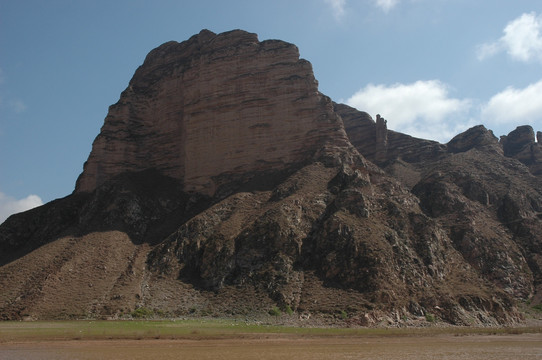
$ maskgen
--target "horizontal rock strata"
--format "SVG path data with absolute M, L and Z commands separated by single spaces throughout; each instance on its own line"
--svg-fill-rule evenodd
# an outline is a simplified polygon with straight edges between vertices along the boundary
M 212 195 L 221 184 L 217 177 L 226 174 L 232 177 L 249 173 L 283 170 L 311 159 L 322 146 L 336 142 L 346 143 L 346 137 L 329 99 L 319 93 L 310 62 L 300 59 L 297 46 L 281 41 L 272 40 L 259 42 L 256 35 L 238 30 L 217 35 L 209 31 L 203 31 L 183 43 L 168 42 L 150 52 L 117 103 L 111 106 L 100 133 L 94 142 L 92 151 L 77 182 L 76 192 L 89 192 L 108 179 L 127 171 L 139 171 L 152 168 L 181 181 L 184 190 Z

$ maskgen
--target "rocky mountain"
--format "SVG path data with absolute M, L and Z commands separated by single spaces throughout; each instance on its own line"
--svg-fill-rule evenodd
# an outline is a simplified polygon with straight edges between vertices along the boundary
M 112 105 L 72 194 L 8 219 L 0 227 L 0 318 L 119 318 L 141 307 L 159 316 L 245 316 L 264 318 L 274 306 L 295 311 L 291 318 L 301 322 L 365 325 L 419 324 L 436 319 L 460 325 L 509 325 L 523 321 L 522 307 L 525 302 L 535 305 L 542 301 L 542 168 L 540 133 L 524 125 L 499 140 L 483 126 L 473 127 L 445 144 L 419 139 L 387 129 L 386 120 L 334 102 L 320 93 L 309 62 L 300 59 L 296 46 L 278 40 L 259 41 L 256 35 L 237 30 L 217 35 L 205 30 L 184 42 L 167 42 L 149 53 L 116 104 Z
M 330 99 L 319 93 L 310 62 L 299 59 L 298 47 L 281 41 L 267 41 L 259 42 L 255 34 L 237 31 L 216 35 L 208 31 L 203 31 L 183 43 L 169 42 L 150 52 L 117 103 L 111 106 L 100 133 L 93 143 L 92 151 L 76 186 L 76 192 L 89 192 L 113 177 L 125 172 L 134 172 L 152 168 L 167 176 L 180 180 L 184 191 L 201 193 L 212 196 L 233 181 L 246 182 L 248 177 L 267 176 L 268 172 L 286 171 L 312 160 L 316 152 L 327 145 L 345 147 L 349 145 L 338 116 L 334 113 Z

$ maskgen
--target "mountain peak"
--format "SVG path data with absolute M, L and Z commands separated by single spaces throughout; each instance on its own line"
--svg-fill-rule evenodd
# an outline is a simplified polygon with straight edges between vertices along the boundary
M 482 125 L 478 125 L 471 128 L 460 134 L 459 134 L 450 140 L 447 145 L 450 152 L 455 153 L 468 151 L 473 148 L 492 147 L 501 151 L 497 139 L 491 130 L 489 130 Z
M 108 179 L 127 171 L 138 171 L 153 168 L 182 182 L 185 190 L 212 195 L 218 188 L 241 178 L 245 179 L 264 173 L 294 168 L 312 158 L 323 146 L 339 142 L 346 147 L 347 141 L 339 118 L 333 111 L 331 101 L 319 93 L 310 62 L 300 59 L 297 47 L 286 42 L 273 40 L 259 42 L 256 34 L 235 30 L 217 35 L 206 29 L 184 42 L 168 42 L 152 50 L 138 69 L 118 102 L 110 108 L 100 133 L 94 141 L 92 151 L 77 182 L 76 192 L 89 192 Z

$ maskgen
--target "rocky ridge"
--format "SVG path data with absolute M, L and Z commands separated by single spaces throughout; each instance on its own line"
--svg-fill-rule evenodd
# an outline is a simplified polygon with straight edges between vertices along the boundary
M 524 317 L 517 307 L 527 301 L 538 305 L 542 300 L 542 194 L 540 148 L 531 127 L 521 127 L 500 140 L 482 126 L 473 127 L 445 144 L 419 139 L 387 129 L 386 120 L 334 102 L 319 92 L 309 62 L 300 59 L 296 46 L 280 41 L 258 41 L 256 35 L 237 30 L 217 35 L 206 30 L 182 43 L 169 42 L 151 51 L 107 116 L 72 195 L 10 218 L 0 226 L 0 315 L 3 319 L 123 317 L 142 306 L 162 316 L 264 316 L 274 306 L 293 309 L 299 322 L 310 323 L 316 319 L 348 325 L 414 325 L 437 319 L 459 325 L 518 324 Z

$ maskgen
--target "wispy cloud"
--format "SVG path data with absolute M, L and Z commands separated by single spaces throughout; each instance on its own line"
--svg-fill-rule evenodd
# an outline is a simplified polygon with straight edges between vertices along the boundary
M 499 39 L 495 41 L 479 45 L 477 49 L 477 58 L 482 61 L 499 53 L 504 51 L 513 59 L 526 62 L 534 60 L 542 62 L 542 38 L 541 34 L 542 24 L 542 16 L 532 12 L 530 13 L 525 13 L 507 24 L 503 31 L 504 35 Z
M 535 124 L 535 122 L 539 124 L 542 122 L 542 102 L 539 100 L 542 99 L 542 80 L 520 89 L 509 87 L 493 96 L 486 104 L 482 106 L 481 113 L 481 120 L 485 123 L 498 125 L 505 124 L 512 125 Z
M 3 108 L 11 112 L 18 114 L 25 112 L 27 108 L 26 104 L 21 99 L 7 98 L 0 97 L 0 108 Z
M 388 12 L 394 8 L 400 1 L 401 0 L 373 0 L 375 1 L 375 5 L 380 8 L 385 12 Z
M 346 12 L 345 8 L 346 4 L 346 0 L 325 0 L 325 1 L 331 8 L 333 12 L 333 14 L 336 20 L 339 21 L 345 16 Z
M 459 132 L 465 130 L 474 124 L 469 120 L 457 121 L 457 119 L 470 119 L 467 115 L 473 104 L 470 99 L 457 99 L 450 96 L 449 91 L 449 86 L 437 80 L 419 81 L 409 84 L 378 85 L 370 84 L 357 92 L 346 101 L 347 104 L 361 110 L 374 114 L 379 113 L 389 120 L 388 124 L 391 128 L 414 136 L 446 142 Z
M 22 199 L 17 199 L 13 197 L 0 192 L 0 224 L 4 222 L 10 215 L 28 210 L 38 206 L 43 205 L 43 202 L 39 196 L 35 195 L 29 195 Z
M 11 110 L 18 114 L 23 112 L 26 111 L 27 107 L 23 101 L 19 99 L 11 99 L 8 104 Z
M 0 106 L 8 110 L 18 114 L 25 112 L 27 108 L 26 104 L 22 100 L 18 98 L 14 98 L 10 96 L 4 96 L 0 96 Z M 5 83 L 4 72 L 0 66 L 0 84 L 3 88 Z M 9 90 L 7 93 L 9 94 Z

